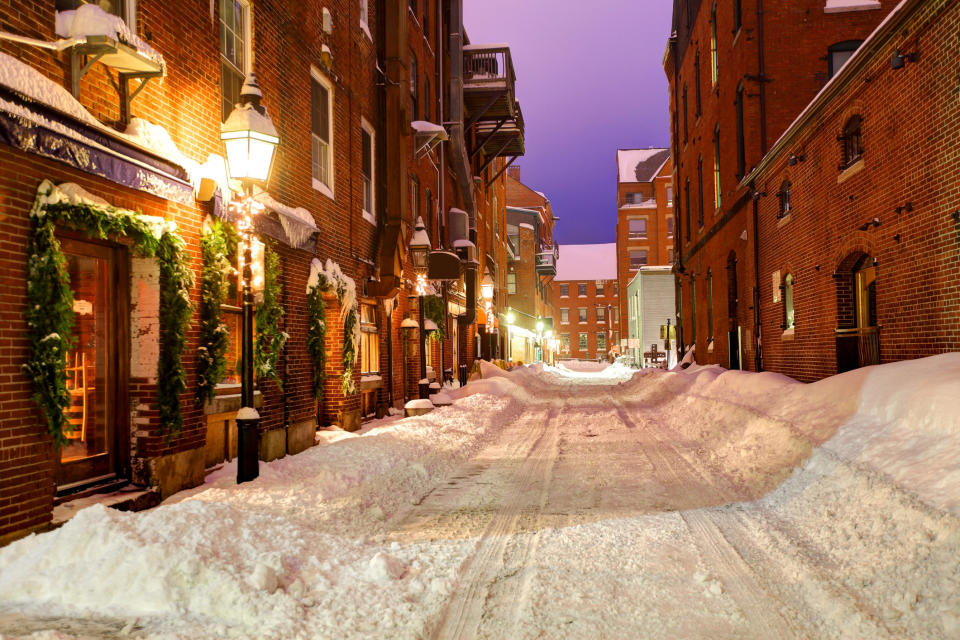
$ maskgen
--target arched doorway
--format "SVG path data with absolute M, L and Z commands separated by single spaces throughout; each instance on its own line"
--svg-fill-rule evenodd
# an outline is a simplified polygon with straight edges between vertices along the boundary
M 728 314 L 729 322 L 728 339 L 729 369 L 742 369 L 742 351 L 741 330 L 738 320 L 738 291 L 737 258 L 735 251 L 731 251 L 728 256 L 727 265 L 728 297 Z
M 880 363 L 879 329 L 877 318 L 877 268 L 875 259 L 861 251 L 855 251 L 842 260 L 835 274 L 837 302 L 836 352 L 838 373 Z

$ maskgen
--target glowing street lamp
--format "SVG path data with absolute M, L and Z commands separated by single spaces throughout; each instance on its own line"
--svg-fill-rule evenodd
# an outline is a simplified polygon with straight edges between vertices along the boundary
M 488 269 L 485 269 L 484 277 L 481 282 L 481 296 L 484 302 L 484 306 L 487 322 L 485 333 L 487 337 L 487 353 L 489 357 L 493 358 L 493 350 L 492 346 L 493 334 L 493 302 L 495 285 Z
M 421 381 L 427 378 L 425 353 L 426 345 L 426 337 L 424 311 L 424 297 L 427 291 L 427 271 L 429 254 L 432 248 L 430 238 L 426 231 L 422 218 L 418 216 L 409 246 L 411 260 L 416 276 L 415 288 L 418 298 L 419 317 L 420 375 Z M 418 383 L 420 399 L 429 398 L 429 383 Z
M 258 476 L 259 414 L 254 407 L 253 376 L 253 328 L 254 300 L 252 288 L 254 284 L 253 251 L 256 242 L 253 233 L 253 218 L 264 207 L 253 199 L 253 185 L 265 186 L 272 170 L 279 136 L 266 110 L 260 103 L 263 95 L 252 72 L 245 80 L 240 96 L 241 100 L 221 126 L 221 135 L 227 160 L 227 168 L 230 179 L 239 181 L 243 188 L 243 197 L 230 205 L 237 215 L 241 251 L 240 270 L 243 295 L 241 354 L 241 408 L 236 417 L 238 428 L 237 483 L 253 480 Z

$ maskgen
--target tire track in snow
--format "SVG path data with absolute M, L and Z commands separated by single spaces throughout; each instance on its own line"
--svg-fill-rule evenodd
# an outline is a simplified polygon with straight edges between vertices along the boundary
M 523 566 L 529 568 L 539 540 L 539 534 L 526 535 L 521 539 L 516 536 L 522 517 L 533 507 L 536 514 L 544 507 L 557 454 L 559 435 L 555 422 L 560 408 L 553 407 L 539 420 L 540 428 L 523 441 L 530 444 L 525 458 L 515 473 L 512 484 L 520 499 L 506 502 L 493 517 L 478 541 L 474 552 L 461 566 L 456 589 L 430 635 L 433 639 L 473 638 L 477 636 L 488 602 L 491 598 L 491 587 L 500 579 L 509 543 L 520 541 Z M 510 619 L 512 627 L 518 624 L 524 601 L 528 594 L 532 571 L 527 573 L 520 588 L 520 596 L 510 597 L 511 609 Z M 538 485 L 539 489 L 536 504 L 532 505 L 523 499 L 526 491 Z
M 692 510 L 680 510 L 680 514 L 694 538 L 703 562 L 723 584 L 745 617 L 754 636 L 761 639 L 802 637 L 779 612 L 785 605 L 758 580 L 757 573 L 722 533 L 705 508 Z M 703 495 L 712 495 L 721 502 L 739 499 L 737 492 L 722 489 L 682 455 L 675 446 L 660 438 L 646 423 L 637 423 L 627 412 L 622 402 L 611 394 L 611 403 L 626 426 L 640 429 L 650 438 L 652 446 L 643 449 L 654 470 L 663 480 L 696 489 Z

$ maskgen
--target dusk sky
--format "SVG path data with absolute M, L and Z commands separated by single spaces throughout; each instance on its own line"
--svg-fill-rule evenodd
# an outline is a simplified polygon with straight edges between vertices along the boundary
M 558 218 L 556 239 L 565 244 L 615 241 L 616 205 L 616 149 L 623 148 L 669 147 L 668 85 L 661 65 L 670 29 L 671 0 L 597 0 L 577 3 L 570 0 L 465 0 L 465 25 L 472 44 L 509 42 L 517 76 L 517 92 L 526 125 L 526 155 L 517 160 L 525 184 L 547 195 Z

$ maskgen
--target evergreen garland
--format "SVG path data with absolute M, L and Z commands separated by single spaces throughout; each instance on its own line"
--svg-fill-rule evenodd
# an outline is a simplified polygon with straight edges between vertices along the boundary
M 108 205 L 94 204 L 69 195 L 45 179 L 41 184 L 31 214 L 32 234 L 28 241 L 27 282 L 28 305 L 25 314 L 31 346 L 31 358 L 22 367 L 34 386 L 33 398 L 45 416 L 50 434 L 58 447 L 66 442 L 65 430 L 70 428 L 65 413 L 71 401 L 66 386 L 66 356 L 73 346 L 71 333 L 74 321 L 73 298 L 65 257 L 54 233 L 58 224 L 104 240 L 124 235 L 133 241 L 135 252 L 144 257 L 156 257 L 161 267 L 160 296 L 161 351 L 157 369 L 158 383 L 158 401 L 162 427 L 169 437 L 178 433 L 183 425 L 178 396 L 186 387 L 181 357 L 192 308 L 188 294 L 193 281 L 182 239 L 174 234 L 173 225 L 159 218 L 151 218 Z
M 229 335 L 227 327 L 221 320 L 221 308 L 228 292 L 227 277 L 234 271 L 228 256 L 236 252 L 237 237 L 232 225 L 213 220 L 201 241 L 203 268 L 201 279 L 201 313 L 200 344 L 198 348 L 196 403 L 202 405 L 216 396 L 216 386 L 223 378 L 226 372 L 225 355 L 229 345 Z
M 307 297 L 308 326 L 306 344 L 313 366 L 313 394 L 315 399 L 322 401 L 323 397 L 323 384 L 326 378 L 325 370 L 326 362 L 325 340 L 327 328 L 326 323 L 325 309 L 326 305 L 323 299 L 323 291 L 329 289 L 324 274 L 318 274 L 318 285 L 308 288 Z
M 280 270 L 279 256 L 269 243 L 264 246 L 264 290 L 262 303 L 257 306 L 255 314 L 256 338 L 254 346 L 254 365 L 258 380 L 273 379 L 282 389 L 282 383 L 277 370 L 279 356 L 289 336 L 279 329 L 279 323 L 284 314 L 280 301 L 282 286 L 279 281 Z
M 437 325 L 438 330 L 431 332 L 430 338 L 436 340 L 443 340 L 446 336 L 444 317 L 444 307 L 442 298 L 434 295 L 424 296 L 424 315 L 431 320 Z
M 358 318 L 358 314 L 356 308 L 349 310 L 344 319 L 344 341 L 342 349 L 342 361 L 344 369 L 341 387 L 345 396 L 356 394 L 358 390 L 353 379 L 353 370 L 356 358 L 357 341 L 354 337 L 355 333 L 359 331 Z

